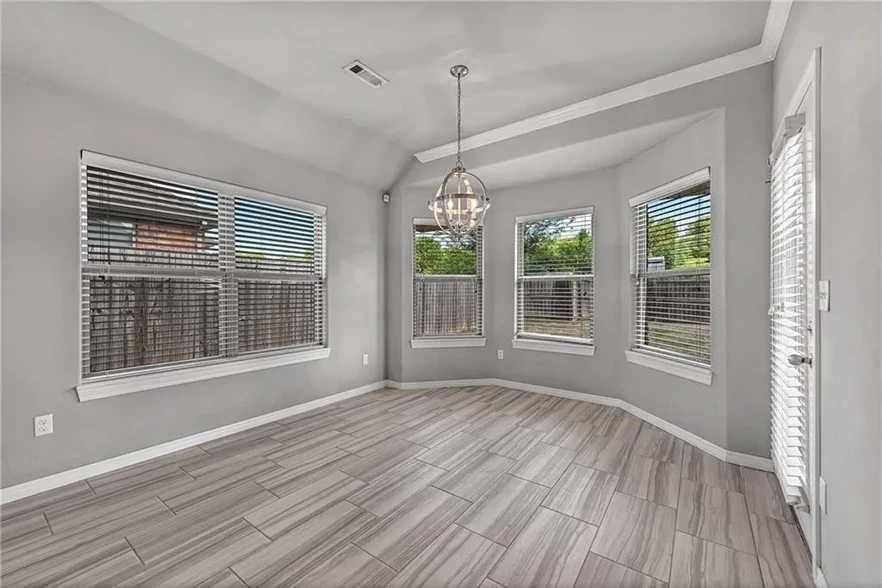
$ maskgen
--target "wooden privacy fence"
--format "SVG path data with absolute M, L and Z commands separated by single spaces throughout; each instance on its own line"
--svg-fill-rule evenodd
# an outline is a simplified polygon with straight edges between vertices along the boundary
M 318 308 L 322 303 L 320 284 L 315 283 L 268 281 L 238 280 L 238 344 L 240 353 L 252 351 L 313 343 L 319 342 L 320 326 L 319 322 L 321 315 Z
M 480 279 L 475 276 L 458 276 L 418 275 L 414 278 L 413 291 L 413 328 L 414 336 L 472 335 L 480 333 L 481 309 L 479 305 L 482 284 Z
M 85 278 L 84 285 L 89 293 L 88 363 L 84 362 L 84 372 L 91 375 L 160 363 L 187 361 L 220 355 L 218 305 L 219 292 L 216 283 L 184 278 L 153 278 L 113 276 Z
M 591 281 L 584 279 L 573 280 L 551 279 L 525 280 L 520 284 L 524 310 L 525 319 L 536 318 L 567 321 L 577 320 L 585 318 L 590 319 L 593 305 L 593 292 Z
M 708 270 L 700 273 L 692 273 L 676 275 L 663 275 L 655 276 L 651 273 L 647 274 L 646 287 L 646 304 L 647 320 L 653 322 L 682 322 L 698 324 L 710 324 L 710 275 Z
M 191 361 L 222 355 L 219 324 L 219 284 L 217 280 L 202 280 L 190 278 L 159 278 L 112 276 L 94 276 L 84 279 L 84 288 L 88 289 L 87 348 L 83 372 L 92 375 L 162 363 Z M 237 343 L 239 353 L 280 347 L 318 343 L 321 335 L 320 308 L 323 303 L 321 283 L 238 280 L 238 324 Z

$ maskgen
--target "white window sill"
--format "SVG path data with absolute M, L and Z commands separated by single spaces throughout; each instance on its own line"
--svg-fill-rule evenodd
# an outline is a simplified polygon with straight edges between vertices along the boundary
M 75 387 L 80 402 L 149 390 L 270 368 L 323 359 L 330 357 L 330 348 L 318 348 L 289 353 L 216 362 L 212 364 L 140 374 L 116 376 L 85 382 Z
M 586 344 L 575 344 L 552 341 L 514 338 L 512 341 L 513 348 L 518 349 L 545 352 L 587 356 L 594 356 L 595 352 L 595 346 Z
M 652 369 L 661 371 L 706 385 L 711 385 L 713 377 L 713 371 L 709 368 L 695 366 L 682 362 L 632 350 L 626 350 L 625 353 L 627 361 L 639 365 Z
M 435 337 L 431 338 L 417 338 L 411 340 L 411 348 L 416 349 L 456 348 L 483 347 L 486 345 L 486 338 L 482 337 Z

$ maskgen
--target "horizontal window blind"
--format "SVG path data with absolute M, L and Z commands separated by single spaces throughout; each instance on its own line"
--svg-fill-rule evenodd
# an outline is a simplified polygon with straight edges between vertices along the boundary
M 238 352 L 243 353 L 285 347 L 322 344 L 324 335 L 325 299 L 324 260 L 324 219 L 311 214 L 247 198 L 236 197 L 234 208 L 235 230 L 235 274 L 238 280 Z
M 711 362 L 711 287 L 710 283 L 711 207 L 709 173 L 705 170 L 691 177 L 693 181 L 684 187 L 682 181 L 672 182 L 672 191 L 659 190 L 650 198 L 638 196 L 631 200 L 632 228 L 632 288 L 633 322 L 632 349 L 646 351 L 673 359 L 709 366 Z
M 414 338 L 464 336 L 480 336 L 483 332 L 483 282 L 482 251 L 483 229 L 479 226 L 474 233 L 456 240 L 440 230 L 434 221 L 415 220 L 413 227 L 413 332 Z
M 326 303 L 324 215 L 199 186 L 200 178 L 84 152 L 81 167 L 82 379 L 231 359 L 246 353 L 324 346 Z M 181 177 L 193 178 L 193 182 L 176 181 Z
M 516 232 L 516 338 L 545 339 L 571 343 L 591 344 L 594 340 L 593 208 L 577 210 L 517 221 Z
M 808 212 L 805 191 L 805 156 L 803 126 L 804 117 L 790 117 L 792 131 L 784 140 L 781 150 L 772 162 L 771 209 L 771 297 L 769 314 L 771 321 L 772 460 L 787 500 L 791 503 L 805 502 L 807 498 L 807 447 L 808 411 L 806 367 L 791 365 L 788 359 L 792 355 L 803 357 L 809 354 L 807 331 L 808 311 L 807 300 L 808 270 L 806 262 Z

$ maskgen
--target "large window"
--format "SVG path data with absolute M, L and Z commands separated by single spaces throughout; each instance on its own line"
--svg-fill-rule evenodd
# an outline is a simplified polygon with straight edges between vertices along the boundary
M 711 366 L 711 200 L 709 170 L 705 169 L 631 199 L 632 229 L 631 273 L 632 277 L 633 319 L 632 350 L 701 366 Z
M 443 338 L 447 340 L 473 337 L 476 341 L 483 334 L 482 231 L 481 226 L 472 234 L 457 240 L 452 238 L 439 229 L 435 221 L 416 219 L 413 226 L 413 341 Z
M 82 153 L 81 200 L 82 334 L 82 377 L 84 382 L 108 376 L 211 363 L 265 353 L 280 353 L 326 347 L 325 221 L 324 208 L 92 153 Z
M 521 341 L 544 341 L 586 346 L 593 345 L 594 321 L 593 208 L 579 209 L 517 218 L 516 287 L 516 312 L 515 347 Z

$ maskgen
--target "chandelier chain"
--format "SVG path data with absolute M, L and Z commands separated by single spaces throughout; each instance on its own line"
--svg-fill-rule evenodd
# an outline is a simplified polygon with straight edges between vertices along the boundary
M 462 75 L 457 75 L 457 154 L 456 167 L 462 167 L 461 154 L 461 85 Z

